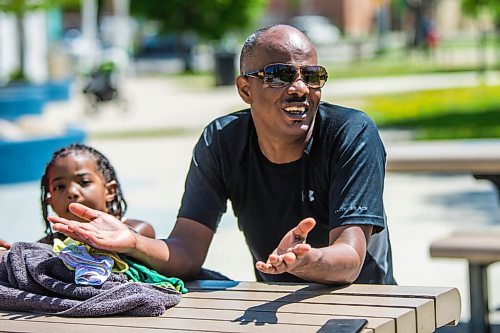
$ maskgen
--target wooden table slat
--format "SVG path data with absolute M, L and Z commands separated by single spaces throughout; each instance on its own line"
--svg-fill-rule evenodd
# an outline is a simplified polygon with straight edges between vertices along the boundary
M 179 331 L 190 332 L 188 331 L 201 332 L 233 332 L 244 333 L 259 332 L 280 333 L 284 332 L 291 333 L 316 333 L 323 325 L 286 324 L 274 324 L 256 325 L 253 323 L 243 323 L 219 320 L 201 319 L 165 318 L 164 320 L 148 321 L 155 323 L 154 327 L 150 325 L 144 326 L 135 323 L 135 326 L 111 325 L 106 322 L 106 318 L 99 322 L 80 321 L 76 318 L 67 319 L 63 322 L 56 322 L 41 320 L 18 320 L 14 322 L 4 319 L 0 319 L 0 329 L 10 332 L 23 332 L 52 333 L 55 331 L 71 331 L 71 333 L 87 333 L 93 330 L 100 333 L 117 332 L 123 333 L 134 332 L 158 332 Z M 373 333 L 375 330 L 367 328 L 363 333 Z
M 94 331 L 103 332 L 155 332 L 159 331 L 188 332 L 316 332 L 330 320 L 367 319 L 368 323 L 362 332 L 367 333 L 429 333 L 446 324 L 458 320 L 460 313 L 460 296 L 456 288 L 386 286 L 382 285 L 354 285 L 339 287 L 316 284 L 297 284 L 220 281 L 199 281 L 187 284 L 191 292 L 183 296 L 179 305 L 168 310 L 159 318 L 114 316 L 99 318 L 66 318 L 55 316 L 45 316 L 26 313 L 0 312 L 0 331 L 23 332 L 37 332 L 70 331 L 74 333 Z
M 348 286 L 338 287 L 333 287 L 319 284 L 303 285 L 280 283 L 266 284 L 268 283 L 258 283 L 258 289 L 255 282 L 215 281 L 202 280 L 193 282 L 187 284 L 188 288 L 193 291 L 228 290 L 265 292 L 288 292 L 314 294 L 335 294 L 358 295 L 385 297 L 403 297 L 433 299 L 435 303 L 436 323 L 436 327 L 458 324 L 460 317 L 461 301 L 458 289 L 447 287 L 426 287 L 383 285 L 359 284 L 353 284 Z
M 345 315 L 383 318 L 391 318 L 395 320 L 396 328 L 396 332 L 417 332 L 416 314 L 414 309 L 402 308 L 381 307 L 359 306 L 339 305 L 331 304 L 327 305 L 323 304 L 305 304 L 297 303 L 283 304 L 278 302 L 246 301 L 235 300 L 231 301 L 212 299 L 194 299 L 185 298 L 176 307 L 202 308 L 207 309 L 212 308 L 234 310 L 245 310 L 247 309 L 262 312 L 279 313 L 312 314 L 320 313 L 334 315 Z
M 432 331 L 435 327 L 436 319 L 435 321 L 434 301 L 429 299 L 390 297 L 361 296 L 330 294 L 314 295 L 306 297 L 306 294 L 292 294 L 273 292 L 260 292 L 215 290 L 209 293 L 205 292 L 191 292 L 185 295 L 185 298 L 205 298 L 209 295 L 210 299 L 254 300 L 259 301 L 298 302 L 302 304 L 328 304 L 366 306 L 406 308 L 416 310 L 417 332 L 424 332 Z
M 278 322 L 285 324 L 298 324 L 307 320 L 311 325 L 323 325 L 330 319 L 367 319 L 368 321 L 366 328 L 370 329 L 377 333 L 386 333 L 395 332 L 395 323 L 393 319 L 385 318 L 367 318 L 364 316 L 340 316 L 328 314 L 309 314 L 283 313 L 279 312 L 275 314 Z M 250 311 L 238 310 L 216 309 L 185 308 L 175 307 L 169 310 L 161 317 L 192 318 L 218 318 L 222 320 L 232 321 L 243 316 Z

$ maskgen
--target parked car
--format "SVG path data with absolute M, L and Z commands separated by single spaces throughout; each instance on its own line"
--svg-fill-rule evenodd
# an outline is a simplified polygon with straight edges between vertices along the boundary
M 288 23 L 293 26 L 305 33 L 311 40 L 315 45 L 326 45 L 333 44 L 340 40 L 341 36 L 341 30 L 336 26 L 326 17 L 318 15 L 304 15 L 302 16 L 295 16 L 291 18 Z

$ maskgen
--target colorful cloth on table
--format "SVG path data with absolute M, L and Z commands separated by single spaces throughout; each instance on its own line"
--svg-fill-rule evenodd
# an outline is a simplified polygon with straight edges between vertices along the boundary
M 68 237 L 63 241 L 56 239 L 54 240 L 53 251 L 57 254 L 65 247 L 70 244 L 83 245 L 86 247 L 88 253 L 92 255 L 102 255 L 111 257 L 114 261 L 114 266 L 113 264 L 112 272 L 121 273 L 128 269 L 128 266 L 126 262 L 122 260 L 120 256 L 113 252 L 106 251 L 94 248 L 89 245 L 72 239 Z
M 92 285 L 102 285 L 107 279 L 110 276 L 114 261 L 111 257 L 99 255 L 91 256 L 87 251 L 86 247 L 83 245 L 70 244 L 64 248 L 59 252 L 58 256 L 65 264 L 69 268 L 75 270 L 75 284 Z
M 131 281 L 138 282 L 142 282 L 162 287 L 169 288 L 173 289 L 182 293 L 187 293 L 188 289 L 185 287 L 184 283 L 181 279 L 173 277 L 166 277 L 158 272 L 138 263 L 133 261 L 126 257 L 123 257 L 123 260 L 128 264 L 129 268 L 128 270 L 124 271 L 124 274 L 128 276 Z
M 85 285 L 102 285 L 111 274 L 112 268 L 116 272 L 120 272 L 127 268 L 127 264 L 120 259 L 116 254 L 95 249 L 90 246 L 74 240 L 70 238 L 67 238 L 63 241 L 55 238 L 53 249 L 54 251 L 70 270 L 75 270 L 75 283 Z M 114 269 L 116 259 L 117 263 Z
M 30 312 L 63 316 L 68 317 L 82 317 L 105 316 L 119 314 L 131 316 L 158 316 L 164 313 L 166 309 L 176 305 L 180 302 L 181 294 L 174 290 L 144 283 L 129 283 L 126 276 L 122 273 L 111 273 L 110 277 L 100 286 L 78 285 L 74 283 L 74 271 L 68 270 L 62 261 L 54 253 L 48 244 L 18 242 L 13 244 L 12 248 L 5 255 L 0 257 L 0 311 L 13 311 Z

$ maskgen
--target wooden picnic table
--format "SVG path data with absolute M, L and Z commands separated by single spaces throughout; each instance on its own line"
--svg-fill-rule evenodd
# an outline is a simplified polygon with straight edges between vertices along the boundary
M 402 144 L 392 144 L 387 147 L 387 161 L 386 170 L 390 172 L 420 172 L 443 173 L 467 173 L 472 175 L 477 179 L 486 179 L 491 181 L 496 187 L 500 197 L 500 140 L 494 139 L 489 140 L 444 140 L 420 142 L 410 142 Z
M 387 171 L 394 172 L 465 173 L 471 174 L 477 179 L 485 179 L 491 181 L 496 187 L 500 200 L 500 139 L 490 140 L 453 140 L 418 142 L 395 144 L 388 147 Z M 471 333 L 489 333 L 491 330 L 489 322 L 487 272 L 488 265 L 500 260 L 500 234 L 493 235 L 489 232 L 465 233 L 461 232 L 431 243 L 430 252 L 432 257 L 462 258 L 468 260 L 469 266 L 469 293 L 471 316 L 469 328 Z
M 350 333 L 354 331 L 346 330 L 346 325 L 367 320 L 360 332 L 367 333 L 419 333 L 434 332 L 436 328 L 448 325 L 456 325 L 459 321 L 461 304 L 459 292 L 456 288 L 442 287 L 422 287 L 375 285 L 355 285 L 336 287 L 318 284 L 264 283 L 255 282 L 211 281 L 204 280 L 188 283 L 189 292 L 183 295 L 181 302 L 176 306 L 169 309 L 160 317 L 129 317 L 117 316 L 101 318 L 70 318 L 24 313 L 0 312 L 0 331 L 15 332 L 94 332 L 136 332 L 159 331 L 222 332 L 301 332 L 337 332 Z
M 500 260 L 500 231 L 493 232 L 490 230 L 479 230 L 474 232 L 458 232 L 444 238 L 436 240 L 430 245 L 430 253 L 432 257 L 460 258 L 468 260 L 469 276 L 470 318 L 469 331 L 475 333 L 490 333 L 492 329 L 489 321 L 488 290 L 487 268 L 491 264 Z

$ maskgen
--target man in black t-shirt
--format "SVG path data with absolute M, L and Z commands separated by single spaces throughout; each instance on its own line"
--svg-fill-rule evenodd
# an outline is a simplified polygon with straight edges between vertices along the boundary
M 251 108 L 216 119 L 207 126 L 195 147 L 180 210 L 173 230 L 167 240 L 152 240 L 130 232 L 109 216 L 80 205 L 70 206 L 72 213 L 89 219 L 91 228 L 77 222 L 51 217 L 55 229 L 98 248 L 127 253 L 162 273 L 187 279 L 197 277 L 221 217 L 230 201 L 253 257 L 258 281 L 308 281 L 335 284 L 356 282 L 394 284 L 390 246 L 382 200 L 385 160 L 385 151 L 373 121 L 362 112 L 321 102 L 321 90 L 328 77 L 326 70 L 317 64 L 316 49 L 302 32 L 288 25 L 275 25 L 258 30 L 248 38 L 243 47 L 240 60 L 240 74 L 236 79 L 238 94 Z
M 215 232 L 222 213 L 226 211 L 226 201 L 230 200 L 240 228 L 243 232 L 255 262 L 266 261 L 286 233 L 297 225 L 297 221 L 312 217 L 316 221 L 314 229 L 307 231 L 315 223 L 309 218 L 303 224 L 304 231 L 296 230 L 294 243 L 303 244 L 305 237 L 308 244 L 297 246 L 297 251 L 311 251 L 309 246 L 327 251 L 331 230 L 361 225 L 370 226 L 372 232 L 360 276 L 355 280 L 360 283 L 393 283 L 390 247 L 386 229 L 382 199 L 385 157 L 385 152 L 374 123 L 362 112 L 321 102 L 315 118 L 313 133 L 300 158 L 282 163 L 276 163 L 268 159 L 260 148 L 251 110 L 240 111 L 217 119 L 207 127 L 195 148 L 179 216 L 201 222 Z M 269 258 L 269 265 L 258 264 L 265 269 L 255 271 L 259 281 L 281 281 L 300 282 L 306 277 L 281 272 Z M 286 256 L 294 256 L 287 254 L 280 265 L 288 265 Z M 286 243 L 281 251 L 285 253 L 290 244 Z

